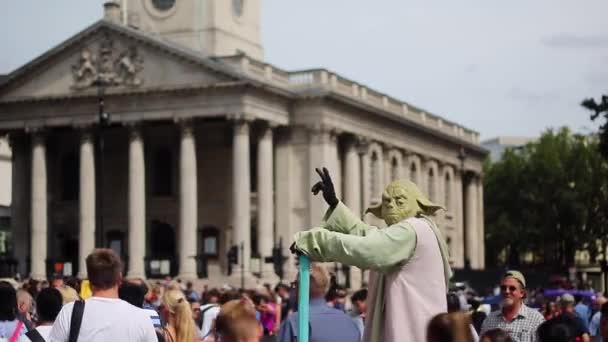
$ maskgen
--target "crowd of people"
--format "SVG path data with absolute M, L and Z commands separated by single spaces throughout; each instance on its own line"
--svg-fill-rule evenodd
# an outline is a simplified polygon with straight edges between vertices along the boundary
M 247 290 L 227 286 L 196 291 L 192 283 L 168 278 L 164 280 L 122 279 L 122 263 L 118 256 L 109 249 L 98 249 L 86 258 L 88 279 L 82 280 L 57 276 L 45 282 L 28 281 L 15 288 L 14 284 L 0 281 L 0 341 L 92 341 L 241 342 L 266 341 L 289 342 L 298 341 L 297 281 L 289 285 L 280 283 L 273 287 L 268 284 Z M 434 316 L 426 326 L 427 342 L 580 341 L 608 341 L 608 304 L 605 297 L 599 293 L 590 306 L 577 296 L 566 293 L 553 300 L 544 299 L 533 293 L 526 293 L 526 280 L 520 272 L 508 271 L 499 284 L 501 304 L 494 312 L 464 291 L 453 289 L 447 295 L 447 312 Z M 367 289 L 361 289 L 350 294 L 334 282 L 330 274 L 322 264 L 313 263 L 311 267 L 309 320 L 310 341 L 318 342 L 331 341 L 359 342 L 363 339 L 367 308 Z M 409 322 L 392 322 L 406 326 Z

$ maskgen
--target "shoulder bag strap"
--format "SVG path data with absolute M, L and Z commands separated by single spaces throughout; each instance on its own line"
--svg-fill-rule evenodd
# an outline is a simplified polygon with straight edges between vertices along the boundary
M 24 325 L 24 323 L 23 322 L 19 320 L 14 331 L 13 332 L 9 341 L 10 342 L 16 342 L 18 339 L 21 331 Z
M 45 342 L 44 338 L 42 337 L 38 331 L 39 330 L 34 329 L 29 331 L 25 334 L 32 342 Z
M 78 337 L 81 326 L 84 310 L 85 303 L 83 300 L 79 300 L 74 303 L 71 319 L 69 337 L 68 342 L 77 342 Z

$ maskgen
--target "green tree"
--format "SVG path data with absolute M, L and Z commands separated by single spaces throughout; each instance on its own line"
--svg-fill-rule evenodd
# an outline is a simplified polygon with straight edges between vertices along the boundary
M 581 105 L 590 110 L 594 112 L 591 115 L 591 120 L 595 121 L 598 117 L 603 116 L 604 122 L 600 124 L 599 133 L 600 140 L 599 144 L 599 148 L 604 158 L 608 159 L 608 96 L 604 94 L 598 104 L 593 98 L 589 98 L 582 101 Z

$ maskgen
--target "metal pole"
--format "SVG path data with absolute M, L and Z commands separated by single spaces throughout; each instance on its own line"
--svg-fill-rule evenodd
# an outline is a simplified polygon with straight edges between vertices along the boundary
M 299 275 L 298 298 L 298 342 L 309 342 L 309 299 L 310 293 L 310 259 L 304 255 L 299 255 Z

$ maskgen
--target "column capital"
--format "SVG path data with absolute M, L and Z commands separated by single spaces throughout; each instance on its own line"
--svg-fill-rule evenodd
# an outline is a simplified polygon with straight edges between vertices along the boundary
M 235 123 L 235 124 L 246 123 L 248 124 L 253 122 L 256 118 L 252 115 L 244 113 L 231 113 L 226 115 L 226 119 Z
M 180 132 L 182 136 L 193 136 L 194 130 L 194 123 L 192 119 L 190 118 L 182 118 L 174 120 L 176 124 L 179 128 Z
M 324 143 L 335 142 L 342 131 L 335 127 L 325 124 L 311 124 L 306 126 L 307 131 L 308 130 L 310 138 L 313 143 Z

